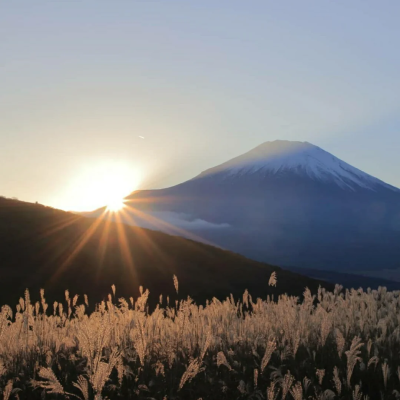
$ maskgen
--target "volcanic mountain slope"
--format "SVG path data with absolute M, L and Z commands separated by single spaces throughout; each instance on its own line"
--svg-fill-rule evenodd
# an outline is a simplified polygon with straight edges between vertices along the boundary
M 320 148 L 307 142 L 278 141 L 266 142 L 245 154 L 204 172 L 200 174 L 198 178 L 213 176 L 218 176 L 223 179 L 258 174 L 281 176 L 286 173 L 308 178 L 327 183 L 333 183 L 343 189 L 349 190 L 354 192 L 361 188 L 375 191 L 383 188 L 400 193 L 400 190 L 385 183 L 353 167 Z
M 239 255 L 200 243 L 163 233 L 117 223 L 102 219 L 90 219 L 39 205 L 0 198 L 0 304 L 14 305 L 28 287 L 34 300 L 38 300 L 40 288 L 44 288 L 47 300 L 63 300 L 65 288 L 70 291 L 71 297 L 75 294 L 88 294 L 91 305 L 108 296 L 112 284 L 116 285 L 118 298 L 138 297 L 140 285 L 150 290 L 150 305 L 158 301 L 160 294 L 171 296 L 171 303 L 176 297 L 172 276 L 176 274 L 179 281 L 179 298 L 185 298 L 189 295 L 195 300 L 201 302 L 215 297 L 223 299 L 231 293 L 238 299 L 247 288 L 254 297 L 287 292 L 294 295 L 301 295 L 307 285 L 314 293 L 320 284 L 331 290 L 332 285 L 251 260 Z M 267 286 L 272 271 L 277 271 L 278 283 L 276 288 Z
M 216 167 L 207 170 L 191 180 L 167 189 L 135 192 L 127 198 L 133 222 L 140 226 L 151 227 L 188 236 L 192 235 L 255 259 L 280 265 L 348 271 L 385 268 L 397 268 L 400 264 L 400 190 L 355 168 L 318 147 L 306 142 L 273 141 L 265 143 L 248 152 Z

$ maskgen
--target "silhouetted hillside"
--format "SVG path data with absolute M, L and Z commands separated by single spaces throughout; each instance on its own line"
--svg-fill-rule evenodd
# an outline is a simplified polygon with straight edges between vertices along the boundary
M 157 301 L 160 294 L 171 296 L 171 301 L 176 298 L 172 278 L 175 273 L 179 280 L 179 297 L 190 296 L 199 302 L 217 296 L 223 299 L 231 293 L 237 298 L 247 288 L 254 297 L 285 292 L 300 296 L 307 285 L 315 293 L 320 282 L 279 268 L 253 261 L 234 253 L 179 237 L 99 219 L 95 220 L 35 204 L 0 198 L 0 304 L 8 303 L 13 305 L 28 286 L 34 299 L 39 298 L 39 289 L 44 287 L 47 299 L 62 299 L 66 288 L 72 295 L 86 293 L 91 303 L 99 301 L 109 293 L 111 283 L 117 286 L 117 297 L 137 297 L 139 285 L 150 290 L 150 300 Z M 268 281 L 272 271 L 277 271 L 278 279 L 277 288 L 268 287 Z M 332 289 L 332 284 L 322 283 L 325 287 Z

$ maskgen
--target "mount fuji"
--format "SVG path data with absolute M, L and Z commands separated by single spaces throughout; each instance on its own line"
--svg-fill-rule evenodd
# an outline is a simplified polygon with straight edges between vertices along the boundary
M 400 192 L 400 190 L 385 183 L 355 168 L 320 148 L 307 142 L 293 142 L 279 140 L 265 143 L 246 153 L 214 168 L 204 171 L 198 178 L 214 175 L 214 176 L 221 172 L 225 178 L 236 178 L 243 175 L 247 176 L 256 174 L 260 177 L 267 174 L 275 175 L 276 178 L 286 173 L 308 178 L 318 181 L 328 183 L 333 183 L 346 190 L 356 191 L 360 188 L 374 190 L 379 190 L 379 188 L 385 188 L 394 191 Z
M 278 140 L 264 143 L 250 151 L 204 172 L 190 180 L 167 189 L 136 191 L 126 198 L 128 215 L 125 222 L 203 241 L 240 253 L 248 257 L 278 265 L 350 272 L 400 267 L 400 190 L 348 164 L 320 148 L 309 143 Z

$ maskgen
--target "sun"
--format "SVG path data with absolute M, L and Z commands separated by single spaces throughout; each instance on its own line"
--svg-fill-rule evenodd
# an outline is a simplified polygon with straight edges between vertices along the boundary
M 108 203 L 107 207 L 107 211 L 113 212 L 117 212 L 122 210 L 125 206 L 125 204 L 123 199 L 117 199 L 117 198 Z
M 138 188 L 139 180 L 139 175 L 138 170 L 128 163 L 118 162 L 92 162 L 80 170 L 72 181 L 65 199 L 68 204 L 67 209 L 73 211 L 91 211 L 105 207 L 108 212 L 116 212 L 121 211 L 124 207 L 124 198 Z

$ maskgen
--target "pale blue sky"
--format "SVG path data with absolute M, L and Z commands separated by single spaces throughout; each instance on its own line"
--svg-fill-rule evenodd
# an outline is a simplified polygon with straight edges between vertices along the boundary
M 201 171 L 242 153 L 267 140 L 284 139 L 312 142 L 357 167 L 400 188 L 400 54 L 398 50 L 400 39 L 400 1 L 317 0 L 313 1 L 150 1 L 82 1 L 64 0 L 53 1 L 9 0 L 0 3 L 0 194 L 68 209 L 76 207 L 74 200 L 79 192 L 77 178 L 90 167 L 119 162 L 127 166 L 125 173 L 140 174 L 143 189 L 168 186 L 190 178 Z

